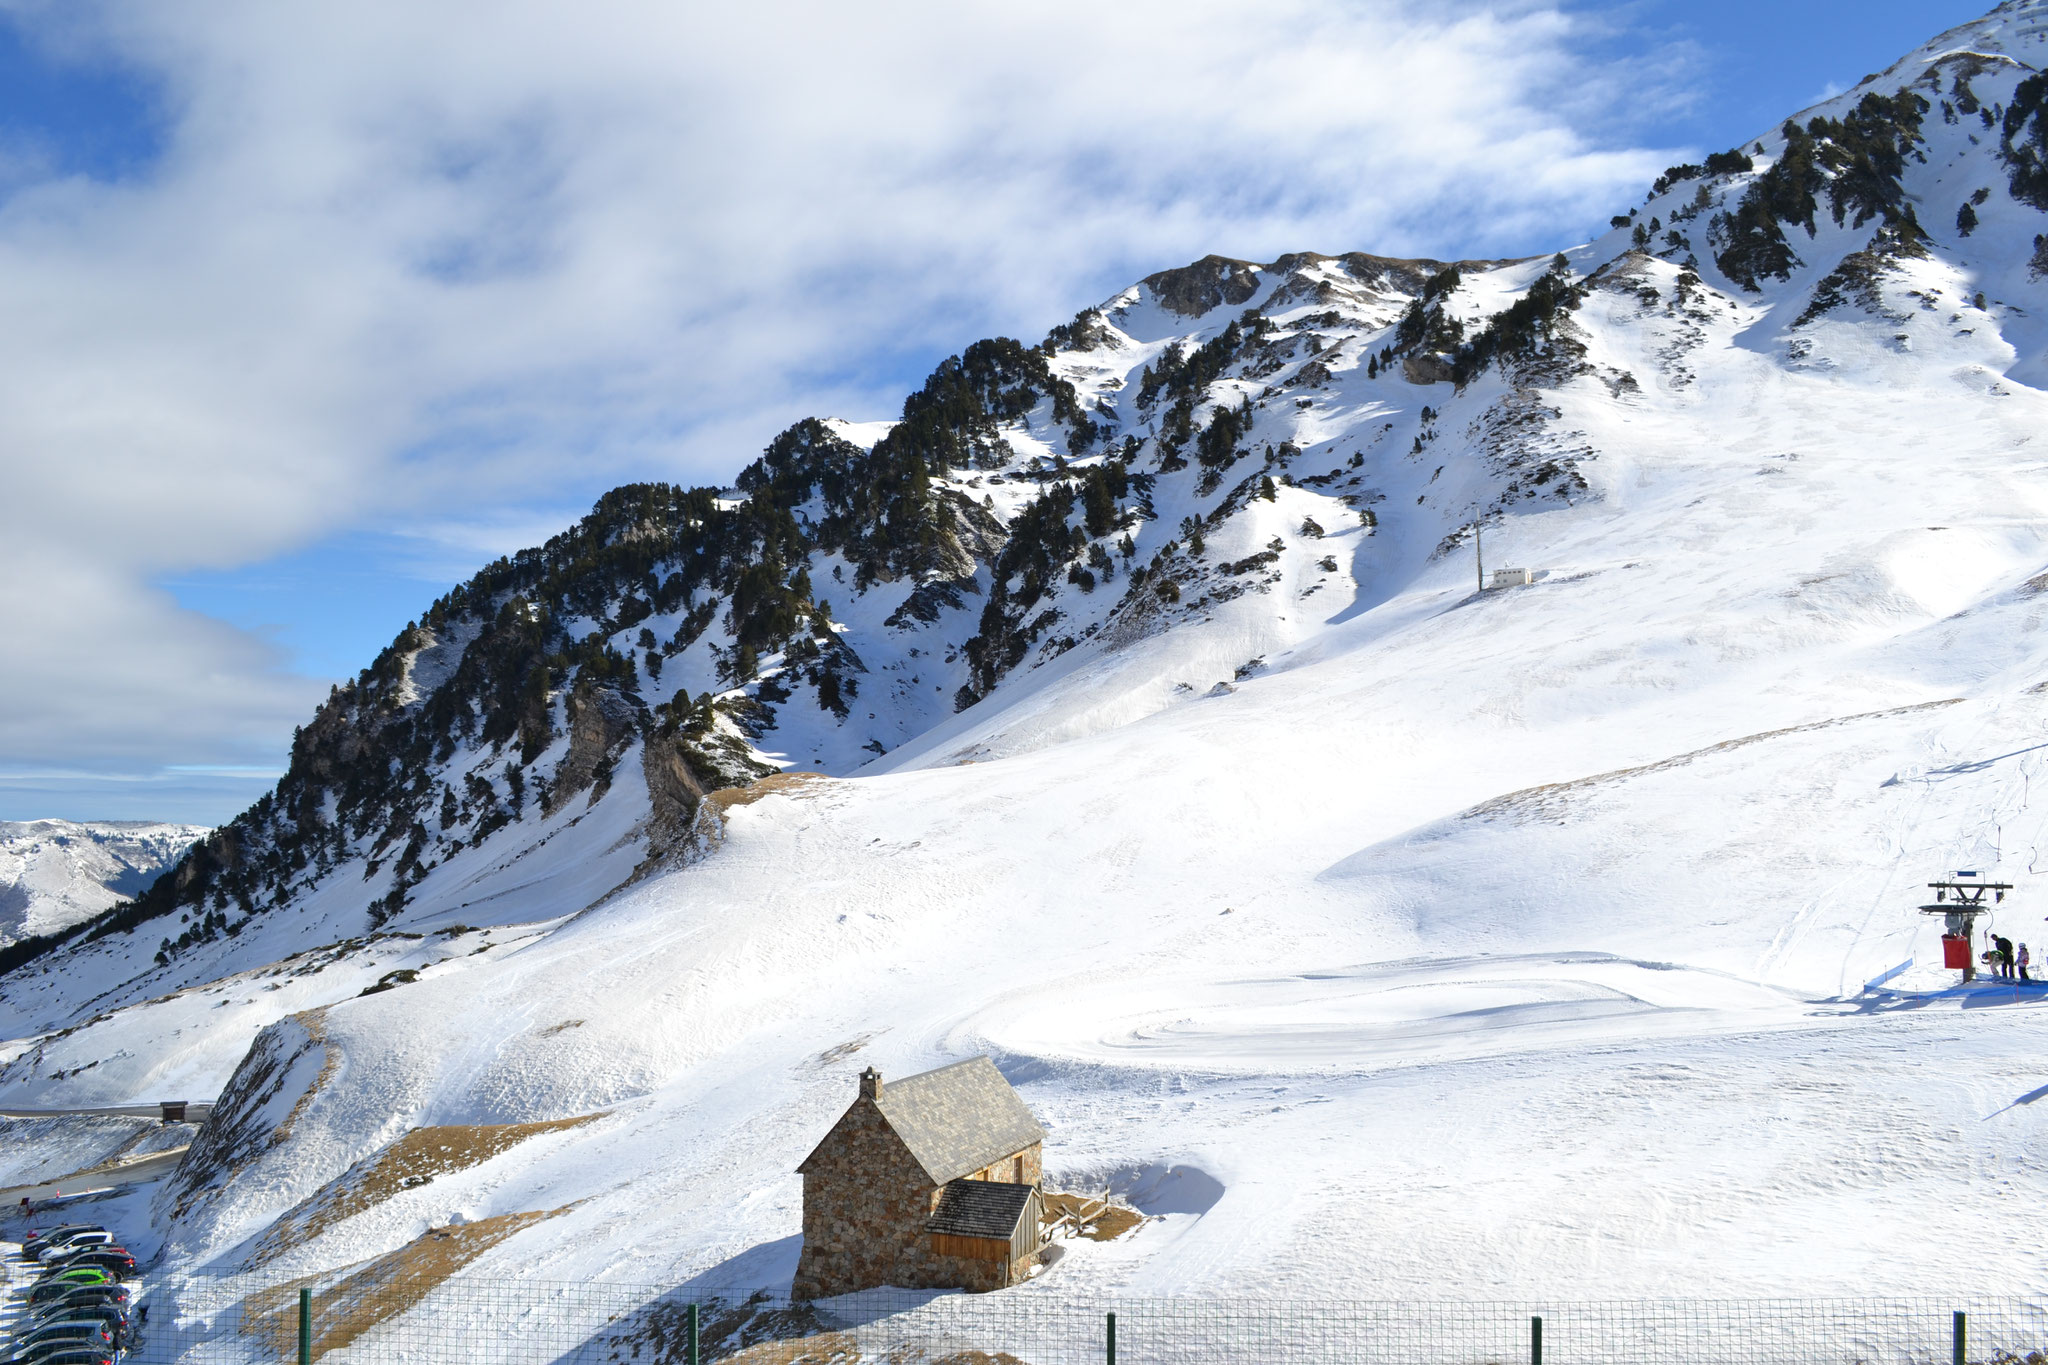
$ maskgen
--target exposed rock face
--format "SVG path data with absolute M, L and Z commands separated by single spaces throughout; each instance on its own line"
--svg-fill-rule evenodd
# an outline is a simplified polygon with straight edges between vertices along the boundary
M 1410 383 L 1423 385 L 1455 381 L 1455 372 L 1451 363 L 1446 357 L 1433 353 L 1419 353 L 1406 356 L 1402 361 L 1403 377 Z
M 639 732 L 640 708 L 614 688 L 580 686 L 568 701 L 569 749 L 557 768 L 547 801 L 548 814 L 560 808 L 574 796 L 590 788 L 598 798 L 608 789 L 611 765 L 627 742 Z
M 650 737 L 642 757 L 643 771 L 652 807 L 649 834 L 649 856 L 656 859 L 674 847 L 687 835 L 708 788 L 689 762 L 685 746 L 678 738 L 658 736 Z
M 324 1011 L 313 1009 L 279 1020 L 259 1033 L 193 1141 L 183 1161 L 158 1196 L 157 1214 L 175 1222 L 202 1201 L 222 1197 L 239 1175 L 285 1139 L 332 1070 L 336 1059 L 327 1046 Z
M 1181 316 L 1198 317 L 1223 304 L 1238 305 L 1251 298 L 1259 286 L 1258 268 L 1254 263 L 1210 255 L 1188 266 L 1156 273 L 1142 282 L 1154 292 L 1163 307 Z

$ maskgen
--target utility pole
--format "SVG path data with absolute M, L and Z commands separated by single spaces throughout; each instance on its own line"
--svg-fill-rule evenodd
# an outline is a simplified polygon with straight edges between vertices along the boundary
M 1481 523 L 1476 520 L 1473 524 L 1475 544 L 1475 558 L 1478 578 L 1477 585 L 1477 590 L 1483 594 L 1485 587 L 1485 579 L 1484 575 L 1482 533 Z

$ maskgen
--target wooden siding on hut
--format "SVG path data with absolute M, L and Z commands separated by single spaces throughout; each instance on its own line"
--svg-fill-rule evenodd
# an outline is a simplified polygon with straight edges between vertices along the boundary
M 1013 1255 L 1010 1241 L 1000 1239 L 968 1237 L 934 1232 L 930 1236 L 931 1249 L 936 1255 L 953 1256 L 974 1260 L 999 1261 L 1011 1259 Z

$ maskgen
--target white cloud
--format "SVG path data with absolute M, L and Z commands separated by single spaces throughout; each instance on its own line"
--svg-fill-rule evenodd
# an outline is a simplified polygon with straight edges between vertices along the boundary
M 0 760 L 113 768 L 268 761 L 315 693 L 259 641 L 183 611 L 144 584 L 164 573 L 247 564 L 351 527 L 428 527 L 441 545 L 485 544 L 564 488 L 632 476 L 721 481 L 799 414 L 888 415 L 905 357 L 936 355 L 998 330 L 1031 336 L 1138 275 L 1210 252 L 1264 258 L 1299 248 L 1455 255 L 1550 247 L 1632 195 L 1671 155 L 1592 140 L 1648 78 L 1579 57 L 1571 20 L 1543 7 L 1324 2 L 878 5 L 428 0 L 303 6 L 240 0 L 54 0 L 16 5 L 22 24 L 73 53 L 108 55 L 163 76 L 172 120 L 167 153 L 143 178 L 113 185 L 77 178 L 29 183 L 0 212 L 0 436 L 3 629 L 34 657 L 0 675 Z

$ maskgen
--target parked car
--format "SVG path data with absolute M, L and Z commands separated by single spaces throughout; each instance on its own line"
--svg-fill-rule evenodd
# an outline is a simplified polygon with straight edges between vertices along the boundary
M 43 1245 L 37 1249 L 34 1258 L 38 1263 L 47 1265 L 95 1245 L 110 1245 L 114 1240 L 112 1233 L 102 1229 L 77 1233 L 63 1242 Z
M 68 1319 L 61 1322 L 43 1325 L 26 1334 L 19 1340 L 16 1359 L 27 1359 L 71 1345 L 98 1347 L 110 1350 L 115 1346 L 114 1332 L 106 1323 L 96 1319 Z
M 38 1321 L 51 1321 L 56 1316 L 79 1310 L 78 1316 L 90 1316 L 89 1310 L 104 1305 L 125 1311 L 129 1305 L 130 1291 L 124 1286 L 112 1282 L 84 1285 L 70 1284 L 65 1291 L 39 1303 L 32 1304 L 29 1309 L 30 1317 Z
M 69 1289 L 79 1285 L 106 1284 L 115 1283 L 113 1277 L 101 1267 L 88 1266 L 60 1269 L 41 1278 L 30 1290 L 29 1299 L 32 1303 L 58 1297 Z
M 131 1253 L 120 1247 L 109 1246 L 88 1249 L 85 1253 L 66 1259 L 62 1264 L 67 1268 L 95 1266 L 104 1270 L 115 1279 L 133 1278 L 136 1271 L 136 1264 Z
M 29 1228 L 29 1235 L 20 1240 L 20 1253 L 35 1262 L 35 1253 L 47 1246 L 61 1246 L 82 1232 L 106 1232 L 106 1228 L 93 1224 L 64 1224 L 59 1228 L 52 1228 L 47 1232 L 38 1232 L 33 1228 Z
M 35 1249 L 35 1258 L 46 1266 L 53 1261 L 59 1261 L 75 1250 L 81 1250 L 87 1246 L 105 1246 L 116 1239 L 114 1234 L 105 1228 L 93 1228 L 88 1232 L 77 1232 L 58 1242 L 44 1242 Z
M 77 1342 L 56 1342 L 15 1356 L 14 1361 L 19 1365 L 114 1365 L 121 1357 L 121 1348 Z
M 62 1237 L 39 1242 L 31 1251 L 32 1260 L 45 1261 L 70 1249 L 98 1242 L 113 1241 L 113 1233 L 102 1227 L 91 1227 L 72 1230 Z
M 88 1303 L 76 1301 L 67 1296 L 57 1302 L 39 1307 L 30 1312 L 20 1330 L 27 1330 L 65 1320 L 97 1319 L 108 1323 L 117 1333 L 128 1324 L 128 1313 L 126 1304 L 107 1302 Z
M 39 1246 L 35 1254 L 40 1263 L 47 1264 L 94 1245 L 109 1245 L 114 1241 L 113 1235 L 104 1228 L 75 1231 L 62 1242 L 50 1242 Z
M 94 1242 L 54 1249 L 51 1254 L 39 1261 L 39 1269 L 44 1273 L 78 1263 L 90 1253 L 105 1250 L 116 1245 L 111 1242 Z

